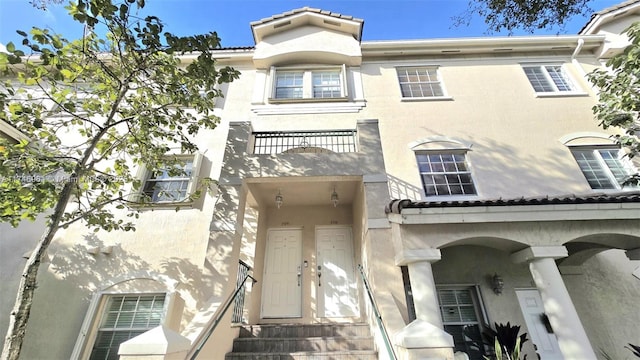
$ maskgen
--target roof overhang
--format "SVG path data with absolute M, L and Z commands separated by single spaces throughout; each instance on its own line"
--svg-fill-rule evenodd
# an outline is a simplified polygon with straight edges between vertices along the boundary
M 364 21 L 353 17 L 313 8 L 305 7 L 306 8 L 297 9 L 257 21 L 251 23 L 252 31 L 255 43 L 258 44 L 266 37 L 298 27 L 305 26 L 314 26 L 318 27 L 349 34 L 354 37 L 357 41 L 361 40 Z
M 552 198 L 539 198 L 507 200 L 492 200 L 469 202 L 414 202 L 410 200 L 395 200 L 390 203 L 386 210 L 390 222 L 407 225 L 438 224 L 484 223 L 556 221 L 615 220 L 636 220 L 640 218 L 640 191 L 634 191 L 625 193 L 588 195 L 583 197 L 577 196 L 572 196 Z
M 579 34 L 597 34 L 601 27 L 608 23 L 616 20 L 622 16 L 633 14 L 640 14 L 640 1 L 636 0 L 631 0 L 608 8 L 593 14 L 585 26 L 580 30 Z
M 461 38 L 393 41 L 368 41 L 361 44 L 363 57 L 423 55 L 447 55 L 470 54 L 489 54 L 535 52 L 573 52 L 576 48 L 579 41 L 584 41 L 581 51 L 595 51 L 602 45 L 605 39 L 605 35 L 571 35 L 569 36 L 530 36 L 508 37 Z

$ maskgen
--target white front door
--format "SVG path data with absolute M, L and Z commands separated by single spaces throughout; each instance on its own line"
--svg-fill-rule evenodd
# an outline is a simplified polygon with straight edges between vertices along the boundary
M 537 290 L 516 290 L 516 294 L 522 311 L 524 316 L 530 339 L 536 348 L 541 360 L 560 360 L 564 359 L 558 345 L 557 339 L 551 328 L 545 316 L 542 300 Z
M 316 232 L 317 270 L 316 277 L 318 304 L 318 316 L 323 317 L 352 317 L 359 316 L 357 290 L 353 260 L 353 252 L 351 228 L 345 227 L 317 227 Z
M 279 229 L 269 230 L 266 247 L 262 297 L 262 318 L 270 318 L 301 317 L 301 299 L 302 295 L 301 260 L 302 231 L 298 229 Z

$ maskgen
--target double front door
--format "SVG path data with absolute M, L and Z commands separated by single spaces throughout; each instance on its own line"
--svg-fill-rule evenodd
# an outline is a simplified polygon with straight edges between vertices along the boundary
M 262 318 L 288 318 L 303 317 L 303 306 L 309 306 L 313 303 L 318 317 L 328 318 L 351 317 L 359 315 L 357 295 L 357 286 L 354 269 L 351 227 L 317 227 L 315 231 L 315 258 L 303 259 L 303 229 L 273 229 L 269 231 L 265 252 L 265 264 L 263 280 L 262 305 Z M 306 292 L 309 301 L 302 301 Z

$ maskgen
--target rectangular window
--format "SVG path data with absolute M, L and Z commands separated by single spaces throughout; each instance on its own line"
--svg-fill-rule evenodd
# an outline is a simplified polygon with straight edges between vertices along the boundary
M 303 71 L 296 72 L 290 71 L 284 72 L 278 72 L 276 77 L 275 98 L 280 99 L 286 99 L 303 98 Z
M 444 96 L 444 91 L 437 67 L 408 67 L 396 68 L 402 95 L 403 98 L 416 98 L 439 97 Z
M 623 184 L 627 177 L 635 173 L 635 169 L 628 159 L 624 158 L 624 154 L 619 148 L 602 147 L 597 148 L 576 148 L 572 149 L 572 153 L 585 177 L 592 189 L 621 189 Z
M 470 195 L 475 195 L 476 193 L 470 170 L 466 162 L 465 153 L 460 152 L 416 153 L 418 166 L 426 196 Z
M 178 156 L 179 162 L 170 167 L 163 168 L 155 172 L 144 171 L 145 176 L 142 176 L 144 182 L 141 193 L 145 198 L 146 201 L 153 203 L 173 203 L 185 201 L 194 191 L 197 181 L 197 177 L 201 160 L 201 155 L 197 154 L 192 156 Z
M 270 100 L 292 100 L 301 99 L 305 100 L 322 99 L 338 99 L 346 97 L 346 88 L 343 83 L 345 69 L 344 65 L 342 68 L 299 69 L 271 69 L 275 74 L 274 81 L 273 98 Z
M 118 360 L 118 351 L 120 344 L 149 330 L 160 325 L 162 322 L 164 314 L 165 294 L 153 294 L 151 295 L 113 295 L 108 297 L 104 310 L 101 317 L 96 337 L 91 353 L 90 360 Z
M 341 96 L 340 71 L 321 71 L 319 72 L 313 72 L 313 98 L 334 98 Z
M 563 69 L 561 65 L 528 65 L 523 67 L 526 75 L 534 89 L 538 93 L 570 92 L 576 90 L 570 79 Z
M 471 360 L 483 360 L 485 353 L 481 335 L 483 328 L 483 323 L 480 311 L 481 305 L 474 287 L 461 287 L 457 288 L 437 288 L 440 311 L 444 326 L 444 330 L 452 336 L 454 340 L 455 351 L 461 351 L 467 354 Z

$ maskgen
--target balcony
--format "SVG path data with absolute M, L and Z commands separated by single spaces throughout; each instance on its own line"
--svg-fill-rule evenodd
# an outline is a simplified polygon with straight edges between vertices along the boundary
M 352 153 L 357 152 L 356 130 L 332 130 L 328 131 L 273 132 L 253 132 L 253 154 L 262 155 L 270 155 L 288 153 Z

